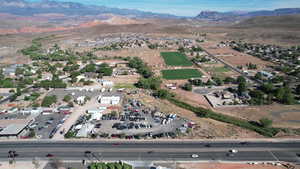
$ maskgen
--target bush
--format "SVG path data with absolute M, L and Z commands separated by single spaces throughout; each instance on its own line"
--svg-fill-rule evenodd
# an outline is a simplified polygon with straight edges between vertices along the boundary
M 259 120 L 261 126 L 267 128 L 271 126 L 272 126 L 273 121 L 267 118 L 263 118 Z
M 192 87 L 193 88 L 191 84 L 189 83 L 187 83 L 183 85 L 182 88 L 184 90 L 188 91 L 192 91 Z

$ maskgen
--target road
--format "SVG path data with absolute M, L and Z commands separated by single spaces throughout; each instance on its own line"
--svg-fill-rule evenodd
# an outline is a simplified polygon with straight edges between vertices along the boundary
M 72 141 L 59 141 L 47 140 L 45 141 L 6 141 L 0 142 L 0 160 L 7 160 L 8 151 L 15 150 L 18 155 L 15 160 L 31 160 L 35 157 L 39 157 L 43 159 L 47 159 L 46 155 L 49 153 L 58 158 L 64 160 L 80 160 L 88 158 L 92 160 L 127 160 L 162 161 L 285 161 L 300 164 L 300 160 L 297 154 L 300 153 L 300 141 L 268 142 L 269 141 L 251 142 L 222 141 L 212 142 L 168 141 L 157 141 L 153 142 L 137 141 L 128 142 L 120 141 L 109 142 L 103 141 L 82 141 L 78 140 Z M 229 150 L 234 148 L 240 152 L 230 156 Z M 198 154 L 200 158 L 191 158 L 191 154 Z M 90 151 L 92 154 L 85 155 L 84 151 Z

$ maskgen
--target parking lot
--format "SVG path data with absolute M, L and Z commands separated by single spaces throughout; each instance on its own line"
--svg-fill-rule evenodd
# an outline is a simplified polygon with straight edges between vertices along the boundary
M 69 116 L 62 113 L 51 113 L 47 114 L 40 114 L 37 118 L 36 116 L 35 122 L 28 126 L 31 128 L 34 129 L 37 138 L 42 139 L 46 139 L 51 138 L 66 119 Z
M 175 137 L 178 129 L 183 128 L 187 121 L 179 117 L 175 114 L 170 114 L 166 115 L 156 110 L 152 110 L 144 105 L 140 102 L 136 100 L 129 100 L 127 104 L 124 104 L 123 108 L 123 112 L 117 117 L 110 114 L 103 115 L 102 120 L 95 122 L 95 127 L 94 132 L 100 135 L 105 135 L 109 134 L 112 137 L 117 137 L 124 136 L 127 138 L 131 138 L 139 136 L 142 136 L 155 138 L 167 136 L 168 137 Z

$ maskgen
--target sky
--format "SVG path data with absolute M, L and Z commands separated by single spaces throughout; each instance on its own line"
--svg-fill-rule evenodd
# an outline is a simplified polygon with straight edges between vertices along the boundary
M 195 16 L 202 11 L 206 10 L 215 11 L 242 11 L 265 10 L 270 10 L 280 8 L 293 8 L 300 7 L 300 0 L 57 0 L 55 1 L 73 2 L 77 2 L 85 4 L 102 5 L 110 7 L 114 7 L 132 9 L 162 13 L 167 13 L 176 15 L 181 16 Z M 30 0 L 33 1 L 39 1 L 37 0 Z

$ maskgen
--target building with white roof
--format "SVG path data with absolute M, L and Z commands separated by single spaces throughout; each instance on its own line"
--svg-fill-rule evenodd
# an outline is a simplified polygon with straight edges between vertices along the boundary
M 104 80 L 102 80 L 101 83 L 103 87 L 112 87 L 114 84 L 112 81 Z
M 76 137 L 82 137 L 80 138 L 85 137 L 83 138 L 87 137 L 88 137 L 88 136 L 92 131 L 94 127 L 94 124 L 88 123 L 85 124 L 84 123 L 78 132 L 77 131 Z
M 97 100 L 98 100 L 100 104 L 104 104 L 115 105 L 120 103 L 121 97 L 116 95 L 103 95 L 99 96 Z

